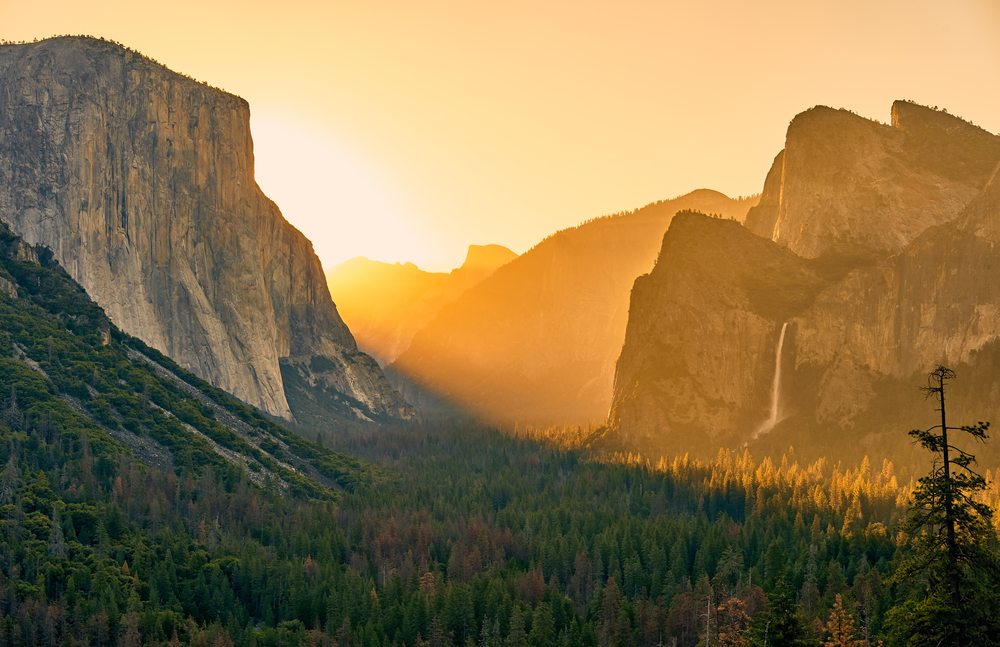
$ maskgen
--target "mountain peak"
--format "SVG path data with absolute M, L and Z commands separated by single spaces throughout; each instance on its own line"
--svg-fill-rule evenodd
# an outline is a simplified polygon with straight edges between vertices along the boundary
M 788 126 L 785 149 L 776 159 L 767 177 L 760 204 L 747 215 L 747 226 L 754 233 L 771 239 L 804 257 L 817 257 L 849 248 L 877 254 L 898 253 L 925 229 L 955 219 L 984 186 L 1000 157 L 1000 138 L 945 112 L 898 100 L 893 105 L 891 126 L 864 118 L 847 110 L 818 106 L 797 115 Z
M 892 127 L 907 133 L 916 133 L 931 128 L 947 132 L 953 132 L 959 129 L 967 130 L 991 138 L 995 135 L 955 115 L 950 114 L 946 109 L 924 106 L 907 100 L 895 100 L 891 109 L 891 121 Z
M 29 44 L 0 46 L 0 206 L 0 218 L 30 245 L 45 245 L 120 329 L 171 357 L 187 370 L 270 414 L 293 420 L 282 361 L 290 359 L 308 367 L 313 357 L 334 358 L 352 372 L 342 382 L 343 396 L 381 408 L 390 416 L 403 404 L 376 367 L 357 354 L 355 340 L 335 309 L 311 242 L 287 222 L 255 183 L 249 106 L 245 101 L 173 71 L 117 43 L 85 37 L 62 37 Z
M 460 269 L 473 270 L 487 270 L 492 271 L 496 269 L 517 257 L 518 255 L 509 249 L 501 245 L 495 244 L 479 245 L 471 244 L 468 249 L 467 256 Z

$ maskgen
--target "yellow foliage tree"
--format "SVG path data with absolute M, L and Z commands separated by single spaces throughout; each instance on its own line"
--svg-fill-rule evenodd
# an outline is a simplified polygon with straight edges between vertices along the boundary
M 824 647 L 863 647 L 864 641 L 856 639 L 857 632 L 852 615 L 843 608 L 841 594 L 836 594 L 835 603 L 825 628 L 831 637 L 823 643 Z

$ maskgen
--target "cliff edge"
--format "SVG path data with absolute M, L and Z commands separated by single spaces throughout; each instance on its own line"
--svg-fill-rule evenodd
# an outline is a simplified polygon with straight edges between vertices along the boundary
M 785 148 L 775 159 L 765 181 L 761 202 L 747 215 L 746 226 L 757 235 L 774 240 L 803 257 L 817 257 L 831 252 L 879 256 L 898 253 L 925 229 L 955 219 L 984 186 L 1000 154 L 1000 138 L 948 113 L 898 100 L 891 109 L 891 126 L 866 119 L 846 110 L 818 106 L 797 115 L 788 126 Z
M 182 366 L 249 403 L 275 415 L 291 418 L 279 364 L 283 358 L 308 365 L 315 356 L 354 366 L 355 341 L 336 311 L 310 242 L 290 225 L 255 183 L 249 106 L 244 100 L 171 71 L 149 59 L 111 42 L 81 37 L 60 37 L 32 44 L 0 46 L 0 217 L 29 243 L 45 245 L 121 329 L 174 358 Z M 407 407 L 381 376 L 366 365 L 357 369 L 366 379 L 346 379 L 346 397 L 366 404 L 371 413 L 399 417 Z
M 793 446 L 800 461 L 824 457 L 909 459 L 908 437 L 898 430 L 926 427 L 925 409 L 915 388 L 938 363 L 963 375 L 962 396 L 953 400 L 948 411 L 970 419 L 1000 405 L 1000 246 L 1000 138 L 942 111 L 896 101 L 890 126 L 866 120 L 847 111 L 815 108 L 793 119 L 785 150 L 778 154 L 765 181 L 760 204 L 748 213 L 746 227 L 689 214 L 674 218 L 653 271 L 634 282 L 624 345 L 618 362 L 608 424 L 593 435 L 594 449 L 712 457 L 720 450 L 745 447 L 776 458 Z M 1000 462 L 1000 453 L 989 449 L 982 457 Z

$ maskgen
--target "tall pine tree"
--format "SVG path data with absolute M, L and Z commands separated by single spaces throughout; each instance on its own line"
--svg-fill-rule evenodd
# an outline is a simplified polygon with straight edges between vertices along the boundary
M 930 475 L 922 478 L 912 496 L 911 514 L 904 528 L 910 538 L 911 553 L 894 575 L 893 582 L 904 585 L 913 581 L 926 581 L 925 593 L 893 609 L 886 621 L 890 644 L 938 644 L 956 647 L 971 645 L 1000 645 L 999 599 L 995 592 L 1000 580 L 1000 565 L 995 552 L 996 536 L 992 529 L 990 508 L 976 498 L 986 487 L 986 479 L 974 470 L 975 456 L 955 445 L 955 432 L 961 432 L 978 441 L 986 441 L 989 422 L 959 427 L 948 426 L 946 414 L 946 383 L 955 378 L 955 372 L 940 365 L 929 376 L 924 392 L 939 403 L 940 423 L 926 430 L 914 430 L 908 433 L 934 456 Z

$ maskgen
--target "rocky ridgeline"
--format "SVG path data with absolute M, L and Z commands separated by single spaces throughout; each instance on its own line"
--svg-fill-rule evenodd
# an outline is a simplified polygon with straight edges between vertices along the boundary
M 123 331 L 142 339 L 213 384 L 274 415 L 292 418 L 279 367 L 282 359 L 307 363 L 316 356 L 348 361 L 356 352 L 355 340 L 338 315 L 310 242 L 285 220 L 255 182 L 248 104 L 242 99 L 191 80 L 116 44 L 83 37 L 62 37 L 31 44 L 0 46 L 0 217 L 30 244 L 45 245 Z M 369 404 L 368 416 L 407 417 L 411 412 L 376 369 L 364 380 L 345 380 L 348 397 Z
M 788 127 L 785 149 L 778 155 L 766 179 L 760 204 L 747 215 L 746 226 L 757 235 L 773 240 L 804 257 L 817 257 L 829 253 L 897 253 L 928 227 L 953 220 L 980 191 L 1000 157 L 1000 138 L 951 115 L 899 100 L 892 106 L 892 126 L 865 119 L 845 110 L 835 110 L 820 106 L 797 115 Z
M 756 199 L 732 199 L 716 191 L 702 189 L 629 212 L 595 219 L 553 234 L 467 291 L 415 334 L 409 348 L 387 369 L 387 376 L 409 401 L 430 411 L 463 411 L 491 421 L 517 421 L 535 424 L 600 422 L 606 416 L 611 399 L 615 362 L 622 348 L 628 316 L 629 295 L 634 279 L 652 268 L 660 248 L 660 242 L 672 218 L 680 210 L 697 209 L 741 222 Z
M 757 446 L 780 454 L 790 446 L 815 453 L 852 451 L 886 456 L 905 446 L 905 429 L 923 425 L 918 385 L 922 375 L 940 362 L 958 369 L 967 378 L 965 402 L 956 402 L 956 410 L 980 417 L 999 407 L 1000 310 L 1000 252 L 994 250 L 1000 230 L 1000 138 L 947 114 L 904 102 L 895 102 L 890 127 L 845 112 L 816 107 L 792 120 L 786 143 L 766 179 L 760 205 L 748 213 L 746 228 L 695 215 L 675 219 L 665 238 L 656 268 L 635 282 L 625 343 L 617 367 L 614 394 L 607 426 L 593 439 L 596 447 L 712 456 L 721 447 Z M 779 413 L 776 426 L 757 437 L 775 405 Z M 780 388 L 775 393 L 776 361 L 781 361 Z M 787 332 L 778 355 L 778 339 L 783 326 Z
M 458 299 L 463 292 L 486 278 L 503 265 L 517 258 L 517 254 L 500 245 L 470 245 L 464 264 L 448 273 L 423 271 L 412 263 L 384 263 L 361 257 L 351 259 L 329 269 L 326 275 L 328 285 L 341 315 L 350 328 L 360 348 L 373 357 L 383 366 L 387 366 L 406 350 L 416 332 L 428 323 L 447 305 Z

